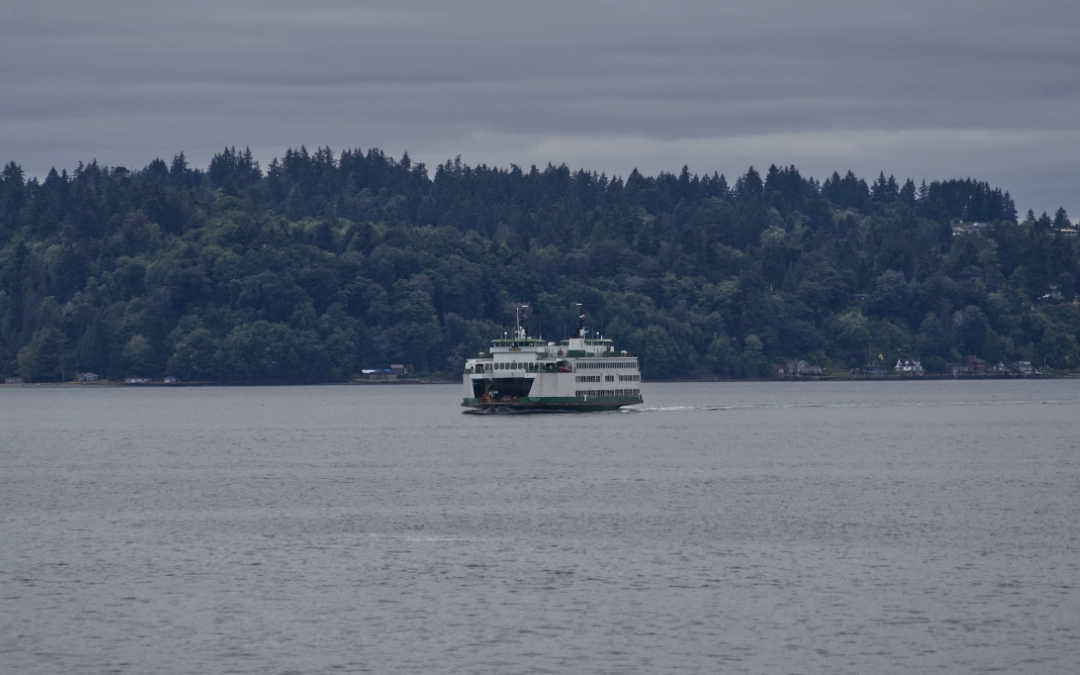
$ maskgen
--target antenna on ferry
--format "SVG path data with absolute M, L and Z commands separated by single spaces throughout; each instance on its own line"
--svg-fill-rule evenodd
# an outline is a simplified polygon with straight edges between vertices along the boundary
M 528 338 L 528 328 L 524 325 L 528 318 L 527 312 L 529 305 L 525 304 L 518 308 L 518 337 L 524 338 Z
M 584 325 L 585 315 L 582 303 L 576 303 L 579 313 L 577 334 L 574 336 L 579 338 L 584 337 L 583 331 Z

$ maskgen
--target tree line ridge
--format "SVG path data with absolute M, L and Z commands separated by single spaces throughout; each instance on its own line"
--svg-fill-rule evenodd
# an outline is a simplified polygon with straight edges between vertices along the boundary
M 818 181 L 789 165 L 736 176 L 659 173 L 621 177 L 551 165 L 544 168 L 468 166 L 457 157 L 430 170 L 405 155 L 396 160 L 377 149 L 335 151 L 300 147 L 262 168 L 249 150 L 224 149 L 203 169 L 191 167 L 183 153 L 136 170 L 90 163 L 31 179 L 12 161 L 0 173 L 0 375 L 50 382 L 87 370 L 112 379 L 173 375 L 184 380 L 323 382 L 348 380 L 365 368 L 403 362 L 413 373 L 457 377 L 464 362 L 512 324 L 514 305 L 532 304 L 531 333 L 557 340 L 575 323 L 575 302 L 586 303 L 592 327 L 641 357 L 645 378 L 760 378 L 776 376 L 776 364 L 796 358 L 838 369 L 917 356 L 931 373 L 968 355 L 994 361 L 1024 360 L 1059 372 L 1080 368 L 1080 319 L 1074 299 L 1080 276 L 1080 242 L 1065 210 L 1020 218 L 1008 192 L 974 179 L 901 182 L 883 172 L 870 183 L 849 171 Z

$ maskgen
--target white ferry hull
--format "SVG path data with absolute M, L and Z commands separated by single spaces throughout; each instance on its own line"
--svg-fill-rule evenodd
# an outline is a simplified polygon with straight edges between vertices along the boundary
M 643 403 L 636 358 L 628 356 L 588 357 L 567 358 L 557 355 L 557 349 L 551 359 L 533 359 L 531 354 L 516 354 L 504 359 L 475 359 L 470 361 L 463 378 L 463 407 L 484 410 L 544 411 L 605 411 Z
M 521 324 L 521 313 L 513 338 L 492 340 L 490 353 L 466 360 L 463 378 L 463 407 L 484 411 L 559 412 L 607 411 L 642 403 L 638 359 L 624 351 L 616 353 L 611 340 L 587 338 L 583 325 L 584 313 L 580 313 L 578 331 L 572 338 L 556 343 L 530 337 Z

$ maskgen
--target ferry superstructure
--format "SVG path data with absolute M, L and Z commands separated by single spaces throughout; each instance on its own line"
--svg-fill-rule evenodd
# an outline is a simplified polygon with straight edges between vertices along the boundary
M 571 338 L 556 343 L 530 337 L 524 325 L 523 308 L 518 309 L 513 337 L 493 340 L 489 353 L 466 361 L 463 377 L 464 397 L 462 406 L 487 411 L 604 411 L 642 403 L 640 370 L 637 358 L 624 351 L 616 352 L 611 339 L 589 338 L 584 327 L 584 313 L 579 305 L 578 330 Z

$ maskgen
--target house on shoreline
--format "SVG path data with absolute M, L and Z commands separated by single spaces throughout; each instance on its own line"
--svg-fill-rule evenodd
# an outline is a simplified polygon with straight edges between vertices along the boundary
M 821 376 L 824 372 L 822 367 L 810 365 L 805 360 L 799 360 L 795 361 L 790 361 L 780 370 L 779 374 L 786 376 L 802 377 L 813 376 Z
M 901 376 L 923 376 L 925 372 L 920 360 L 916 359 L 898 359 L 894 369 L 894 374 Z

